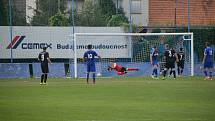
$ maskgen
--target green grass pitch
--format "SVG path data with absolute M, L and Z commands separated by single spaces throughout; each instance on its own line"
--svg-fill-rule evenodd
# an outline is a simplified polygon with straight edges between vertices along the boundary
M 40 79 L 0 79 L 0 121 L 215 121 L 215 80 L 210 81 L 205 80 L 201 77 L 186 77 L 174 79 L 170 78 L 165 80 L 153 80 L 148 77 L 116 77 L 114 78 L 98 78 L 96 84 L 88 84 L 87 86 L 85 79 L 74 79 L 52 78 L 48 79 L 48 85 L 39 86 Z

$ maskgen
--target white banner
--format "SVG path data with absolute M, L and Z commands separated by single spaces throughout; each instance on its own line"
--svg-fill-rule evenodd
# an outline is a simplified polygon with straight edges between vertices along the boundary
M 41 51 L 44 46 L 48 47 L 47 51 L 49 52 L 51 58 L 74 58 L 73 43 L 73 36 L 71 36 L 72 31 L 72 27 L 27 27 L 29 26 L 23 27 L 12 27 L 12 36 L 10 36 L 10 31 L 9 27 L 1 26 L 0 29 L 0 58 L 3 59 L 12 58 L 16 59 L 23 58 L 36 58 Z M 101 57 L 106 58 L 128 58 L 131 56 L 129 47 L 130 49 L 129 41 L 127 37 L 119 36 L 77 36 L 77 57 L 82 58 L 88 44 L 92 44 L 94 49 Z M 76 32 L 106 33 L 123 33 L 123 29 L 119 27 L 75 27 Z

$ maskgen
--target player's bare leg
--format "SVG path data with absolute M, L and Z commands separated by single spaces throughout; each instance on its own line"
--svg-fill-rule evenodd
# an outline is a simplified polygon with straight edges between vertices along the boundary
M 131 71 L 134 70 L 138 71 L 140 69 L 136 68 L 126 68 L 127 71 Z
M 208 78 L 208 75 L 206 67 L 203 72 L 204 72 L 205 77 L 204 80 L 208 80 L 209 76 Z

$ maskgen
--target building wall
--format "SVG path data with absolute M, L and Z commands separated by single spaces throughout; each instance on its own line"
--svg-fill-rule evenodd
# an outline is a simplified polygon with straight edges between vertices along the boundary
M 140 1 L 140 12 L 134 13 L 133 13 L 131 9 L 131 13 L 132 19 L 132 23 L 133 23 L 140 26 L 147 26 L 148 24 L 148 14 L 149 16 L 148 11 L 149 13 L 148 9 L 149 11 L 148 3 L 149 5 L 148 1 L 150 0 L 131 0 L 131 4 L 134 1 Z M 130 11 L 129 0 L 116 0 L 112 0 L 116 3 L 118 1 L 119 5 L 119 7 L 123 8 L 124 11 L 127 17 L 129 18 L 131 16 L 129 15 Z M 131 8 L 132 9 L 136 9 L 134 8 L 132 8 L 132 5 Z
M 187 26 L 188 22 L 188 0 L 150 0 L 149 3 L 149 26 Z M 190 0 L 190 20 L 191 26 L 200 26 L 215 25 L 215 0 Z

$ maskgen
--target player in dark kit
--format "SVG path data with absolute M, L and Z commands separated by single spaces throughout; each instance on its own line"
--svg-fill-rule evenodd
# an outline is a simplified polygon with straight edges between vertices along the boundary
M 89 74 L 92 73 L 93 75 L 93 82 L 95 85 L 95 78 L 96 74 L 95 76 L 96 71 L 95 62 L 96 60 L 95 59 L 96 55 L 101 61 L 101 57 L 93 50 L 92 49 L 92 45 L 88 45 L 88 52 L 87 50 L 84 54 L 84 58 L 83 56 L 84 60 L 85 62 L 86 60 L 87 68 L 87 82 L 89 85 Z
M 178 59 L 177 54 L 176 54 L 174 49 L 169 49 L 169 45 L 166 45 L 166 49 L 164 55 L 165 62 L 165 66 L 163 75 L 163 79 L 165 79 L 166 75 L 168 70 L 170 69 L 171 72 L 169 73 L 173 73 L 174 77 L 174 80 L 176 78 L 175 65 L 176 60 L 178 63 Z
M 177 52 L 178 60 L 177 64 L 178 70 L 178 75 L 181 76 L 183 72 L 185 59 L 185 55 L 183 49 L 184 48 L 180 48 L 178 54 Z
M 39 84 L 43 85 L 41 84 L 46 84 L 47 80 L 47 77 L 49 72 L 48 63 L 51 63 L 51 61 L 49 57 L 49 53 L 47 51 L 46 53 L 46 49 L 48 48 L 44 47 L 42 52 L 39 53 L 38 59 L 41 63 L 41 68 L 42 72 L 41 79 L 41 83 Z

